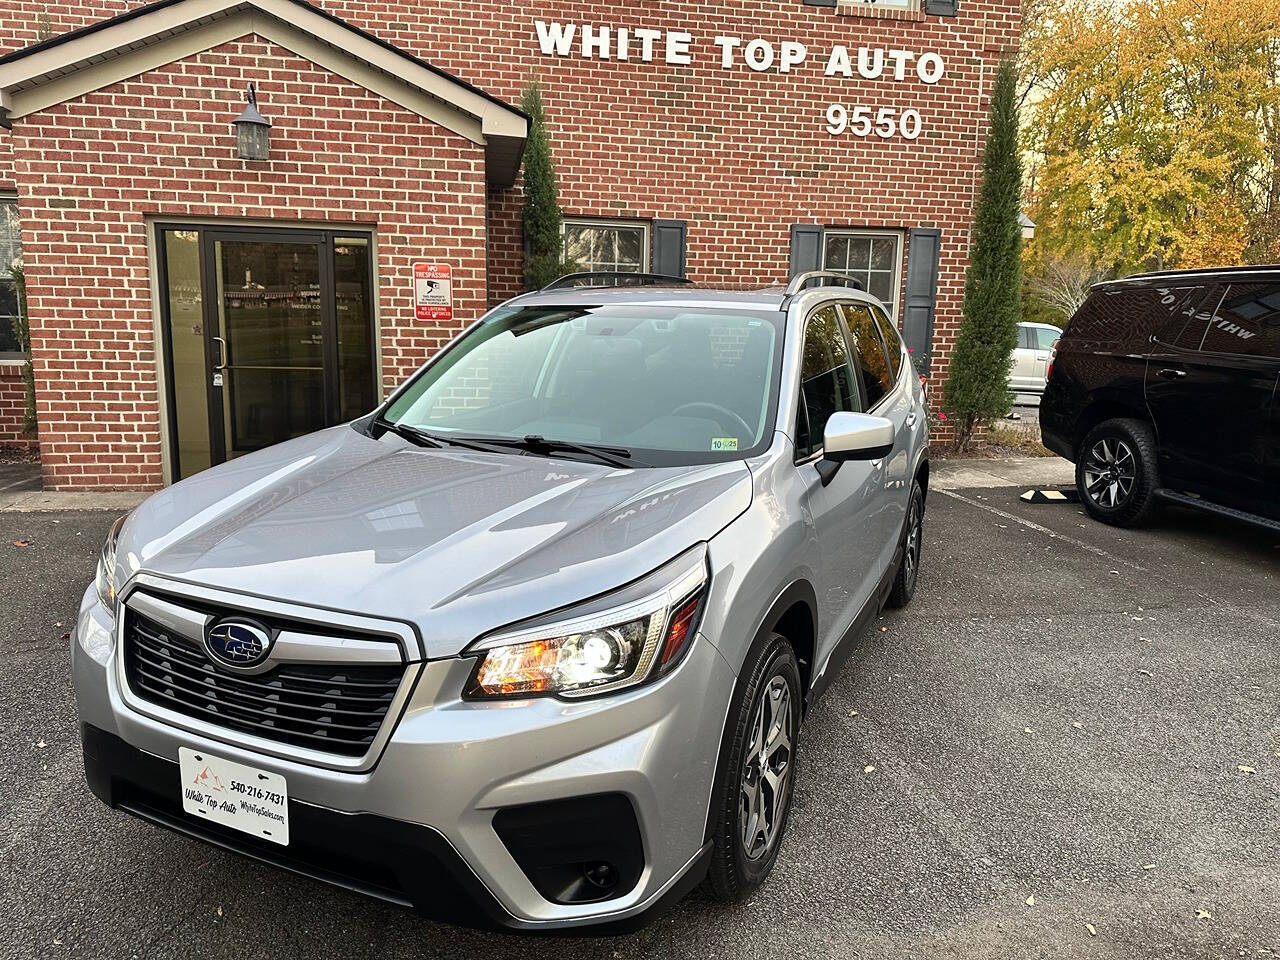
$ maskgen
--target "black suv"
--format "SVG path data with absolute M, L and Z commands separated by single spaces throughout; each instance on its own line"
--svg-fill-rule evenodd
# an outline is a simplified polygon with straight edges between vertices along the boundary
M 1147 274 L 1096 286 L 1057 344 L 1039 414 L 1044 444 L 1074 462 L 1082 503 L 1093 517 L 1112 525 L 1131 526 L 1145 521 L 1159 501 L 1169 501 L 1280 528 L 1280 411 L 1276 411 L 1280 360 L 1280 270 L 1280 266 Z

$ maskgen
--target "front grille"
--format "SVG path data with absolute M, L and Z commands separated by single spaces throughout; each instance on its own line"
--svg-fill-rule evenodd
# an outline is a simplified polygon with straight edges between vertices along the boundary
M 126 678 L 133 693 L 143 700 L 190 717 L 269 740 L 348 757 L 361 757 L 369 750 L 394 699 L 405 669 L 400 665 L 313 665 L 285 664 L 259 675 L 234 675 L 218 669 L 193 642 L 130 610 L 126 616 L 123 652 Z

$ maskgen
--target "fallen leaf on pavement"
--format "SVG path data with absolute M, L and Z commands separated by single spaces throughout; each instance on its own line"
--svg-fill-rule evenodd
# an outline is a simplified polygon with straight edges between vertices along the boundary
M 15 547 L 23 548 L 28 547 L 32 544 L 32 541 L 28 539 L 19 539 L 12 542 Z
M 1238 769 L 1241 773 L 1250 774 L 1255 774 L 1256 770 L 1252 766 L 1244 765 L 1239 765 Z
M 1025 903 L 1029 906 L 1035 906 L 1035 900 L 1034 895 L 1029 895 L 1026 899 Z
M 1085 926 L 1088 931 L 1090 936 L 1096 936 L 1096 929 L 1094 925 L 1090 923 L 1086 923 Z
M 1212 919 L 1212 914 L 1208 911 L 1203 909 L 1199 909 L 1197 913 L 1197 920 L 1205 920 Z
M 47 743 L 43 740 L 41 740 L 36 743 L 37 748 L 42 749 L 47 747 Z
M 867 765 L 864 769 L 864 774 L 868 774 L 872 773 L 875 769 L 875 765 Z
M 1147 864 L 1142 867 L 1143 871 L 1148 871 L 1154 869 L 1156 865 L 1154 864 Z

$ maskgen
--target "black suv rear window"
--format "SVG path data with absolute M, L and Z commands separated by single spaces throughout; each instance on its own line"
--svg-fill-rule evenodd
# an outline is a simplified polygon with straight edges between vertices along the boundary
M 1067 335 L 1074 340 L 1114 342 L 1149 330 L 1155 308 L 1159 306 L 1159 298 L 1154 288 L 1122 286 L 1096 289 L 1070 321 L 1067 328 Z

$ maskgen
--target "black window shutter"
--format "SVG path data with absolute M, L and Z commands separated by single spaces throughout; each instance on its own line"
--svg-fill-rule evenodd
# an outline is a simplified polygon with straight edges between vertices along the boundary
M 686 252 L 687 226 L 685 221 L 659 220 L 653 223 L 652 232 L 652 268 L 654 273 L 667 276 L 686 277 Z
M 790 264 L 790 276 L 794 277 L 803 273 L 822 269 L 824 228 L 820 225 L 798 224 L 791 226 Z
M 958 6 L 958 0 L 923 0 L 923 12 L 928 15 L 944 17 L 953 17 L 957 16 Z
M 909 230 L 908 267 L 902 326 L 903 337 L 918 372 L 923 375 L 930 374 L 936 306 L 941 230 L 929 228 Z

